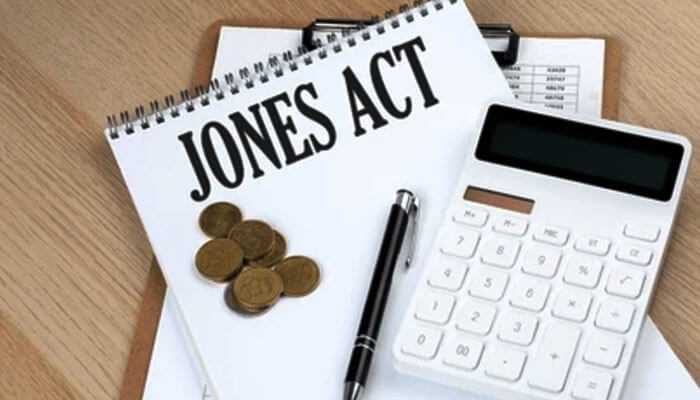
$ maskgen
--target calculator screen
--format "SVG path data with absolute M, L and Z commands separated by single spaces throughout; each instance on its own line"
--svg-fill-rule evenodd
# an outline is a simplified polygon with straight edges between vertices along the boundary
M 619 191 L 663 201 L 671 199 L 684 149 L 678 144 L 614 130 L 498 105 L 492 105 L 488 112 L 476 151 L 477 159 Z

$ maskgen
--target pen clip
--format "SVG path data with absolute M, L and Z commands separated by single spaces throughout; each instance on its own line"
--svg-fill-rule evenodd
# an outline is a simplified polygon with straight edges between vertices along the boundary
M 407 229 L 410 229 L 410 232 L 406 232 L 408 243 L 406 258 L 404 264 L 406 272 L 410 268 L 415 254 L 417 232 L 418 230 L 418 221 L 420 213 L 420 202 L 418 198 L 414 196 L 409 211 L 409 220 Z

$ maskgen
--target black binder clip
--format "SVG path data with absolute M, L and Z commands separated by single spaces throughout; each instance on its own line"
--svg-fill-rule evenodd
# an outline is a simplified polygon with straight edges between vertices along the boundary
M 509 66 L 515 64 L 517 61 L 520 37 L 512 28 L 510 24 L 479 24 L 478 26 L 484 38 L 485 38 L 494 57 L 499 66 Z M 332 34 L 339 35 L 360 30 L 366 27 L 374 24 L 377 20 L 333 19 L 317 19 L 302 30 L 302 45 L 308 51 L 313 50 L 323 45 L 325 37 Z
M 500 67 L 511 66 L 517 62 L 520 37 L 512 28 L 510 24 L 479 24 L 478 26 L 482 35 L 487 42 L 494 58 Z
M 351 32 L 357 31 L 375 23 L 373 20 L 359 20 L 349 19 L 328 18 L 324 19 L 317 19 L 312 23 L 303 29 L 302 34 L 302 45 L 308 52 L 321 46 L 325 41 L 325 37 L 332 34 L 340 35 Z

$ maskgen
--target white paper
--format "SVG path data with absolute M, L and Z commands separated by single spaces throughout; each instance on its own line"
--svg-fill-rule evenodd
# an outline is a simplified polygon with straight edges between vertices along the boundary
M 212 395 L 198 366 L 200 362 L 188 352 L 189 342 L 183 334 L 183 328 L 176 308 L 167 294 L 154 347 L 144 394 L 146 400 L 172 399 L 179 400 L 210 399 Z M 668 345 L 652 321 L 648 319 L 643 329 L 634 365 L 630 373 L 624 399 L 630 400 L 648 400 L 664 398 L 685 399 L 696 399 L 700 394 L 695 383 Z M 593 39 L 546 39 L 524 38 L 521 42 L 519 58 L 521 64 L 558 66 L 575 64 L 579 67 L 578 95 L 578 111 L 591 115 L 600 116 L 602 107 L 603 70 L 604 60 L 604 41 Z M 270 49 L 292 49 L 300 43 L 300 34 L 299 30 L 222 27 L 212 76 L 221 76 L 232 67 L 247 65 L 266 58 Z M 393 386 L 397 385 L 411 387 L 410 395 L 403 395 L 405 400 L 431 398 L 438 399 L 469 398 L 469 396 L 450 389 L 393 374 L 375 379 L 374 385 Z M 380 398 L 386 399 L 395 397 L 390 394 Z
M 414 10 L 413 22 L 407 22 L 407 14 L 398 14 L 399 29 L 387 24 L 383 34 L 373 25 L 370 41 L 356 35 L 356 44 L 337 53 L 330 48 L 325 59 L 317 52 L 312 63 L 239 92 L 205 106 L 197 104 L 195 112 L 182 111 L 181 115 L 143 131 L 138 123 L 135 133 L 109 141 L 114 153 L 195 350 L 216 395 L 221 399 L 340 398 L 348 354 L 386 218 L 386 211 L 398 188 L 409 187 L 424 199 L 416 261 L 417 271 L 436 231 L 470 141 L 474 139 L 475 126 L 489 99 L 512 100 L 512 95 L 463 2 L 426 2 L 427 17 Z M 289 91 L 312 82 L 319 99 L 305 98 L 333 121 L 337 135 L 333 148 L 279 169 L 262 157 L 257 158 L 265 172 L 260 179 L 251 179 L 249 162 L 244 184 L 232 190 L 215 183 L 205 205 L 192 202 L 190 192 L 199 186 L 178 136 L 198 131 L 212 121 L 219 121 L 236 133 L 229 117 L 238 110 L 252 120 L 250 106 Z M 321 284 L 313 294 L 302 298 L 284 299 L 262 317 L 252 318 L 229 312 L 223 300 L 224 286 L 207 283 L 196 274 L 192 258 L 206 238 L 197 226 L 198 215 L 207 204 L 224 200 L 238 203 L 246 216 L 268 221 L 289 239 L 289 253 L 308 254 L 319 262 L 322 272 Z M 350 67 L 375 103 L 379 105 L 370 74 L 369 62 L 377 52 L 397 52 L 393 47 L 419 40 L 421 67 L 438 101 L 432 108 L 406 56 L 393 67 L 387 62 L 381 63 L 384 81 L 401 110 L 406 107 L 405 97 L 412 98 L 412 112 L 407 118 L 394 118 L 381 108 L 388 124 L 371 123 L 365 114 L 362 123 L 367 131 L 359 136 L 353 122 L 344 76 Z M 298 153 L 312 132 L 322 144 L 329 140 L 326 130 L 291 107 L 281 109 L 294 120 L 298 134 L 290 138 Z M 388 358 L 379 354 L 373 368 L 374 378 L 398 379 Z M 387 389 L 394 398 L 409 396 L 409 388 L 374 385 L 365 398 L 385 398 L 380 391 Z M 407 276 L 395 298 L 407 300 L 418 273 Z M 387 319 L 384 335 L 394 336 L 399 317 Z M 218 134 L 213 141 L 214 153 L 228 154 Z
M 526 103 L 539 104 L 549 109 L 595 116 L 600 116 L 603 103 L 605 40 L 588 38 L 542 38 L 529 37 L 521 38 L 518 54 L 518 62 L 514 65 L 503 69 L 504 76 L 517 99 Z M 285 49 L 295 49 L 301 45 L 301 31 L 294 29 L 223 27 L 221 32 L 212 76 L 222 76 L 226 73 L 238 71 L 235 67 L 252 65 L 256 62 L 266 60 L 271 56 L 280 56 Z M 488 40 L 490 49 L 497 47 L 493 38 Z
M 290 50 L 296 53 L 298 48 L 301 44 L 301 31 L 297 29 L 271 28 L 229 27 L 222 27 L 220 31 L 215 59 L 211 77 L 220 77 L 230 72 L 237 72 L 239 68 L 249 67 L 257 62 L 264 61 L 273 56 L 279 57 L 285 51 Z

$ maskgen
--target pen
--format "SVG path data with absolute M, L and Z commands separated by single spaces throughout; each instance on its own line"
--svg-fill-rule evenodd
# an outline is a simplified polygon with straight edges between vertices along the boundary
M 407 190 L 401 188 L 396 195 L 396 199 L 391 208 L 387 224 L 362 314 L 357 335 L 351 356 L 345 380 L 344 400 L 358 400 L 364 389 L 379 335 L 380 327 L 387 302 L 396 265 L 409 229 L 411 230 L 407 257 L 405 263 L 407 269 L 411 264 L 415 244 L 415 240 L 419 202 L 417 197 Z

